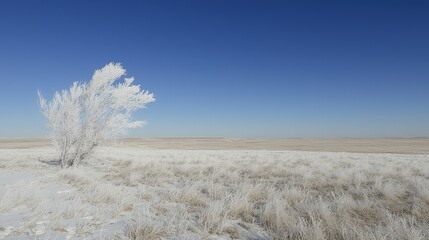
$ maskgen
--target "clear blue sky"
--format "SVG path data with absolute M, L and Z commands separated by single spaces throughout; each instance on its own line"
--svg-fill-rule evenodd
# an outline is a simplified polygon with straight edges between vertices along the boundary
M 37 105 L 37 88 L 50 98 L 54 91 L 67 88 L 75 81 L 88 81 L 94 70 L 110 62 L 121 62 L 142 87 L 155 93 L 157 101 L 136 114 L 136 118 L 149 121 L 149 126 L 131 132 L 130 136 L 289 137 L 390 137 L 429 136 L 429 1 L 231 1 L 227 0 L 197 1 L 41 1 L 5 0 L 0 2 L 0 138 L 47 136 L 48 130 Z

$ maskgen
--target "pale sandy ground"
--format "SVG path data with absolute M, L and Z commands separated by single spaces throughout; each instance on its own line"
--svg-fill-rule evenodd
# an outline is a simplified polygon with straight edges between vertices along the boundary
M 119 139 L 113 146 L 135 147 L 143 149 L 172 149 L 195 150 L 284 150 L 310 151 L 372 153 L 429 153 L 429 138 L 395 138 L 373 139 L 353 139 L 349 138 L 337 139 L 243 139 L 221 138 L 129 138 L 127 139 Z M 0 149 L 21 149 L 35 147 L 44 147 L 52 145 L 48 139 L 17 139 L 13 140 L 7 139 L 0 139 Z

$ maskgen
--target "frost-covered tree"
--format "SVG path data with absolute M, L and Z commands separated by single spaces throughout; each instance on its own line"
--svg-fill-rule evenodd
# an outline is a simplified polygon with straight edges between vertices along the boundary
M 101 69 L 96 70 L 89 83 L 84 83 L 74 82 L 70 89 L 55 93 L 53 99 L 49 102 L 39 93 L 39 100 L 42 112 L 47 119 L 52 132 L 52 141 L 54 145 L 60 152 L 60 161 L 63 168 L 79 164 L 80 161 L 92 154 L 95 148 L 101 143 L 109 139 L 125 134 L 127 129 L 139 127 L 145 124 L 143 121 L 131 121 L 132 113 L 138 109 L 144 108 L 147 104 L 155 100 L 153 94 L 140 89 L 140 85 L 133 85 L 134 78 L 126 78 L 118 83 L 118 81 L 125 75 L 126 71 L 119 63 L 110 63 Z

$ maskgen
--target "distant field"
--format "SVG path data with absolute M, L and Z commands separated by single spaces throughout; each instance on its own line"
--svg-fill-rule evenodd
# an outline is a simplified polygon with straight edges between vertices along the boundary
M 240 139 L 218 138 L 130 138 L 126 139 L 120 139 L 114 144 L 109 145 L 129 147 L 135 147 L 143 149 L 171 149 L 194 150 L 288 150 L 311 151 L 373 153 L 429 153 L 429 139 L 423 138 L 410 138 L 396 139 L 392 138 L 378 139 L 280 139 Z M 49 139 L 30 139 L 0 140 L 0 149 L 16 149 L 51 146 Z

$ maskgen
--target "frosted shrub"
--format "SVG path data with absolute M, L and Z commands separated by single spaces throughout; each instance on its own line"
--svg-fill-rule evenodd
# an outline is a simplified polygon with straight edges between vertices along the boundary
M 52 132 L 52 139 L 53 143 L 60 153 L 60 161 L 62 167 L 69 167 L 78 164 L 81 160 L 90 155 L 99 144 L 108 139 L 116 137 L 125 134 L 127 129 L 143 126 L 144 122 L 131 120 L 132 113 L 138 109 L 143 108 L 149 103 L 155 100 L 153 94 L 140 89 L 140 85 L 133 85 L 134 78 L 124 78 L 123 82 L 117 83 L 125 74 L 126 70 L 118 63 L 110 63 L 101 69 L 96 70 L 89 83 L 84 83 L 74 82 L 70 89 L 55 93 L 52 101 L 48 102 L 42 96 L 39 91 L 39 100 L 42 112 L 47 119 Z

